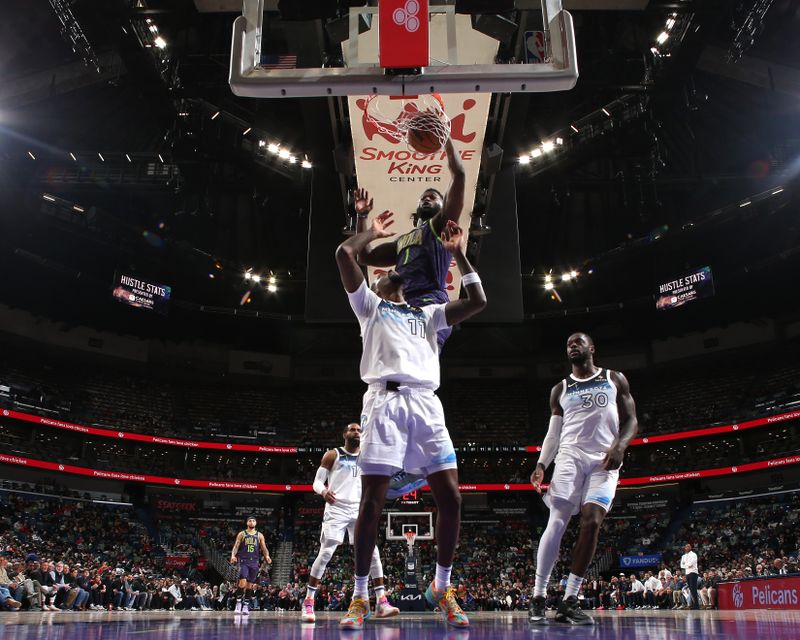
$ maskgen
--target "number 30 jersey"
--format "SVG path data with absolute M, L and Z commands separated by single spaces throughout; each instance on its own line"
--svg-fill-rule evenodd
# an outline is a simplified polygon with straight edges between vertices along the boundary
M 417 308 L 404 303 L 400 304 L 383 300 L 362 282 L 358 290 L 348 295 L 351 306 L 360 323 L 363 346 L 360 373 L 362 380 L 368 384 L 390 381 L 411 384 L 436 390 L 440 383 L 440 369 L 437 339 L 437 332 L 446 327 L 445 304 L 436 304 Z
M 337 456 L 329 474 L 327 488 L 334 493 L 336 500 L 336 506 L 358 509 L 361 496 L 361 484 L 359 467 L 357 465 L 357 455 L 349 454 L 342 446 L 335 449 Z M 333 506 L 326 502 L 326 512 Z
M 577 448 L 583 452 L 592 454 L 605 453 L 613 444 L 619 433 L 619 417 L 617 405 L 617 389 L 610 377 L 610 370 L 601 368 L 596 374 L 587 379 L 579 379 L 571 375 L 564 380 L 560 401 L 563 412 L 563 418 L 559 448 Z

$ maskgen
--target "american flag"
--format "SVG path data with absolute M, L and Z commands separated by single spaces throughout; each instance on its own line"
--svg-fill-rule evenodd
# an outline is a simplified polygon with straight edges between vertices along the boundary
M 261 67 L 265 69 L 293 69 L 297 67 L 297 54 L 261 54 Z

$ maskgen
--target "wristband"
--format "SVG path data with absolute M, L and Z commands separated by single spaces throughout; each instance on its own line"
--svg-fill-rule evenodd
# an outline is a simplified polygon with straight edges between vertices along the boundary
M 462 276 L 462 282 L 461 280 L 463 286 L 467 286 L 473 284 L 480 284 L 481 280 L 479 274 L 476 272 L 471 272 Z
M 360 214 L 362 213 L 357 213 L 356 216 L 360 219 L 364 219 L 368 218 L 369 214 L 370 213 L 366 213 Z

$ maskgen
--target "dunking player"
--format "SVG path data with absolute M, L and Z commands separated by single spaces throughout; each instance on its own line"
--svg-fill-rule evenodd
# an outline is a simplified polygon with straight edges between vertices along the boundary
M 259 556 L 260 551 L 266 563 L 271 565 L 272 561 L 266 545 L 264 536 L 255 529 L 257 522 L 255 516 L 249 516 L 246 521 L 246 530 L 240 531 L 236 538 L 231 554 L 230 563 L 235 565 L 238 557 L 240 579 L 236 593 L 236 600 L 235 613 L 241 613 L 249 616 L 249 603 L 254 594 L 254 590 L 260 569 Z
M 358 424 L 350 423 L 343 433 L 345 445 L 328 451 L 323 456 L 313 484 L 314 491 L 323 497 L 326 503 L 320 540 L 321 547 L 311 569 L 306 595 L 303 602 L 301 618 L 303 622 L 315 622 L 314 606 L 315 596 L 326 567 L 338 546 L 343 543 L 345 530 L 351 545 L 354 544 L 354 532 L 361 495 L 361 484 L 357 462 L 360 446 L 361 428 Z M 388 618 L 398 614 L 400 610 L 390 604 L 385 594 L 382 564 L 377 545 L 372 552 L 370 575 L 373 579 L 376 599 L 376 618 Z
M 380 267 L 394 267 L 394 271 L 402 278 L 403 296 L 410 305 L 420 307 L 432 304 L 442 304 L 450 301 L 446 289 L 446 280 L 452 256 L 442 244 L 441 234 L 449 220 L 457 224 L 464 205 L 465 171 L 460 156 L 449 138 L 444 148 L 452 181 L 445 195 L 436 189 L 426 189 L 421 195 L 413 218 L 415 229 L 401 236 L 395 241 L 364 248 L 358 254 L 359 264 Z M 365 231 L 367 217 L 372 208 L 373 201 L 364 189 L 358 189 L 354 194 L 354 201 L 357 218 L 357 232 Z M 440 350 L 452 331 L 451 326 L 438 331 L 437 340 Z
M 548 430 L 536 468 L 531 476 L 532 485 L 540 492 L 546 469 L 555 457 L 555 468 L 545 501 L 550 509 L 549 521 L 538 546 L 534 596 L 529 612 L 529 621 L 533 624 L 547 624 L 545 613 L 546 591 L 551 572 L 557 558 L 562 537 L 571 517 L 580 512 L 580 531 L 572 556 L 572 563 L 563 600 L 557 609 L 556 621 L 579 625 L 593 624 L 593 619 L 581 610 L 577 598 L 586 571 L 594 555 L 601 525 L 612 504 L 625 451 L 638 429 L 635 407 L 627 379 L 622 373 L 597 367 L 593 361 L 596 346 L 586 333 L 574 333 L 567 340 L 567 354 L 572 366 L 572 375 L 554 386 L 550 396 L 551 416 Z
M 372 240 L 393 235 L 387 229 L 389 212 L 385 212 L 373 220 L 371 229 L 347 239 L 337 250 L 336 258 L 342 281 L 352 308 L 360 323 L 363 345 L 360 371 L 362 380 L 369 385 L 363 402 L 361 451 L 358 462 L 362 472 L 362 495 L 355 530 L 355 589 L 348 613 L 340 622 L 342 627 L 360 629 L 369 614 L 367 586 L 370 563 L 377 536 L 377 530 L 391 476 L 401 469 L 426 476 L 438 508 L 436 577 L 425 593 L 428 602 L 439 607 L 448 623 L 461 628 L 469 624 L 450 587 L 450 574 L 460 527 L 460 498 L 455 450 L 445 424 L 442 406 L 434 392 L 440 381 L 439 352 L 436 335 L 440 329 L 462 321 L 482 310 L 487 302 L 479 279 L 464 254 L 464 233 L 454 222 L 448 222 L 441 234 L 442 247 L 455 256 L 467 294 L 466 299 L 418 308 L 405 303 L 397 274 L 392 271 L 378 279 L 370 290 L 355 257 Z

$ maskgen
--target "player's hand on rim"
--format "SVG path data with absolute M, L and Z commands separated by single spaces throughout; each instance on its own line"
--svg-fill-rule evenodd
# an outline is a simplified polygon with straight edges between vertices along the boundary
M 544 470 L 538 463 L 531 475 L 530 479 L 531 483 L 536 491 L 541 494 L 541 486 L 544 480 Z
M 388 210 L 386 210 L 374 219 L 372 223 L 372 230 L 376 238 L 387 238 L 396 235 L 395 233 L 387 230 L 390 225 L 394 224 L 394 220 L 391 219 L 394 213 Z
M 454 254 L 463 250 L 463 246 L 465 235 L 463 229 L 457 225 L 454 221 L 448 220 L 441 232 L 441 238 L 443 246 L 451 253 Z
M 373 210 L 373 198 L 370 198 L 368 191 L 362 188 L 358 188 L 353 190 L 353 196 L 354 206 L 356 214 L 362 216 L 367 215 Z

